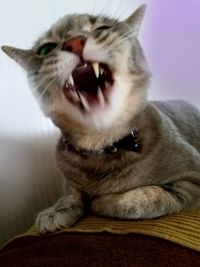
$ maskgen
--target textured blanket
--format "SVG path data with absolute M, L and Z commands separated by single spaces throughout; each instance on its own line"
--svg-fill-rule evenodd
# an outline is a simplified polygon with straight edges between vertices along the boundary
M 200 267 L 200 210 L 188 213 L 181 213 L 153 220 L 135 221 L 122 221 L 99 217 L 91 215 L 81 220 L 73 227 L 58 233 L 39 236 L 36 231 L 34 226 L 25 234 L 17 237 L 6 244 L 0 252 L 0 267 L 62 267 L 81 267 L 85 266 L 96 267 L 122 267 L 148 267 L 170 267 L 174 266 L 179 267 L 187 267 L 191 266 L 196 267 Z
M 200 209 L 192 212 L 184 212 L 167 216 L 152 220 L 144 220 L 132 221 L 116 220 L 100 217 L 93 215 L 88 216 L 79 221 L 76 225 L 71 228 L 65 229 L 61 232 L 97 233 L 106 232 L 117 234 L 130 234 L 132 233 L 143 234 L 161 238 L 195 250 L 200 252 Z M 25 236 L 36 236 L 38 235 L 34 226 L 33 226 L 23 235 L 16 237 L 19 238 Z

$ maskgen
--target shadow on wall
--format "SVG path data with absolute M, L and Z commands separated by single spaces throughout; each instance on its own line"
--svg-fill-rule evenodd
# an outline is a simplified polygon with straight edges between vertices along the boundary
M 55 154 L 54 152 L 58 137 L 57 133 L 46 136 L 48 135 L 17 137 L 0 136 L 0 246 L 11 237 L 17 234 L 24 232 L 30 225 L 34 223 L 34 218 L 38 211 L 52 204 L 61 194 L 62 180 L 55 163 Z

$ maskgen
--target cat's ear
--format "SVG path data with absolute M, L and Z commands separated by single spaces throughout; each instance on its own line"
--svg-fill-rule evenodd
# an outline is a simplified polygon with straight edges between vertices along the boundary
M 19 64 L 23 69 L 27 70 L 31 57 L 32 59 L 33 54 L 32 50 L 28 50 L 20 49 L 14 47 L 6 46 L 2 46 L 1 48 L 5 53 Z
M 146 4 L 141 5 L 133 14 L 132 14 L 123 22 L 127 23 L 130 26 L 134 34 L 137 36 L 139 33 L 140 28 L 146 11 Z

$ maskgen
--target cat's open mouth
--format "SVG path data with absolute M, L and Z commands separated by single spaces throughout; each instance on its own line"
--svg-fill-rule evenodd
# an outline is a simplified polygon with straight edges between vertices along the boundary
M 88 112 L 92 109 L 96 107 L 103 107 L 109 103 L 109 94 L 111 90 L 113 82 L 113 78 L 112 73 L 108 66 L 106 64 L 100 63 L 94 62 L 96 63 L 86 62 L 84 61 L 75 68 L 63 87 L 63 91 L 66 98 L 69 102 L 78 107 L 83 111 Z

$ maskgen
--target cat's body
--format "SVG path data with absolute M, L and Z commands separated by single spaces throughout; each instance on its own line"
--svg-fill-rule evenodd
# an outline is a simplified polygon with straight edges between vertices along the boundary
M 143 6 L 124 22 L 120 22 L 103 17 L 95 17 L 84 15 L 68 16 L 53 26 L 51 30 L 40 40 L 32 50 L 25 51 L 12 48 L 4 47 L 4 51 L 21 64 L 28 72 L 28 77 L 39 92 L 43 91 L 41 107 L 46 115 L 51 117 L 55 124 L 61 129 L 62 135 L 57 148 L 57 159 L 59 168 L 66 178 L 65 191 L 64 197 L 57 201 L 53 207 L 47 209 L 39 214 L 36 223 L 39 232 L 54 231 L 60 228 L 73 225 L 84 213 L 85 208 L 83 195 L 87 195 L 91 205 L 92 210 L 101 215 L 128 219 L 153 218 L 180 211 L 200 207 L 200 112 L 193 106 L 181 101 L 157 102 L 148 102 L 146 91 L 148 87 L 149 75 L 143 54 L 136 37 L 144 12 Z M 137 134 L 137 144 L 140 149 L 128 149 L 135 144 L 130 137 L 135 130 Z M 128 147 L 123 144 L 120 149 L 116 149 L 119 142 L 128 136 Z M 114 151 L 107 153 L 107 147 L 114 147 Z
M 58 147 L 57 157 L 60 168 L 67 178 L 68 182 L 73 184 L 78 190 L 86 193 L 92 198 L 106 194 L 115 193 L 123 193 L 132 189 L 144 186 L 157 184 L 161 185 L 170 184 L 184 179 L 199 183 L 200 163 L 200 137 L 199 133 L 200 123 L 200 113 L 192 106 L 182 102 L 169 101 L 164 103 L 160 102 L 151 103 L 144 111 L 144 113 L 139 115 L 132 123 L 132 128 L 138 127 L 139 133 L 139 140 L 141 147 L 139 152 L 126 151 L 126 150 L 117 153 L 83 154 L 70 151 L 69 152 L 61 137 Z M 183 107 L 187 110 L 183 112 Z M 198 126 L 195 130 L 194 125 Z
M 95 211 L 101 214 L 123 218 L 151 218 L 163 215 L 184 209 L 189 209 L 198 204 L 200 179 L 199 180 L 200 168 L 200 138 L 199 134 L 200 124 L 200 112 L 193 106 L 181 101 L 170 101 L 168 102 L 154 102 L 149 104 L 134 120 L 130 126 L 133 130 L 136 126 L 139 131 L 139 141 L 141 144 L 141 149 L 139 153 L 136 152 L 124 151 L 114 154 L 80 154 L 68 151 L 66 146 L 61 139 L 58 148 L 58 160 L 60 168 L 67 178 L 67 183 L 66 190 L 71 186 L 82 192 L 86 193 L 95 202 L 92 205 Z M 124 203 L 119 211 L 112 211 L 112 205 L 117 205 L 117 201 L 112 202 L 112 198 L 119 198 L 124 198 Z M 173 197 L 169 198 L 166 209 L 161 210 L 159 206 L 164 205 L 165 197 L 170 197 L 169 191 L 173 192 Z M 150 190 L 150 196 L 153 188 L 155 198 L 151 204 L 148 196 Z M 130 192 L 132 189 L 132 201 L 122 193 Z M 136 213 L 132 211 L 138 204 L 138 200 L 140 205 Z M 182 204 L 178 199 L 181 193 Z M 149 201 L 145 204 L 146 196 Z M 134 206 L 129 210 L 128 205 Z M 103 137 L 99 136 L 99 142 Z M 178 201 L 173 198 L 177 196 Z M 102 202 L 105 197 L 105 202 Z M 192 192 L 189 191 L 193 188 Z

